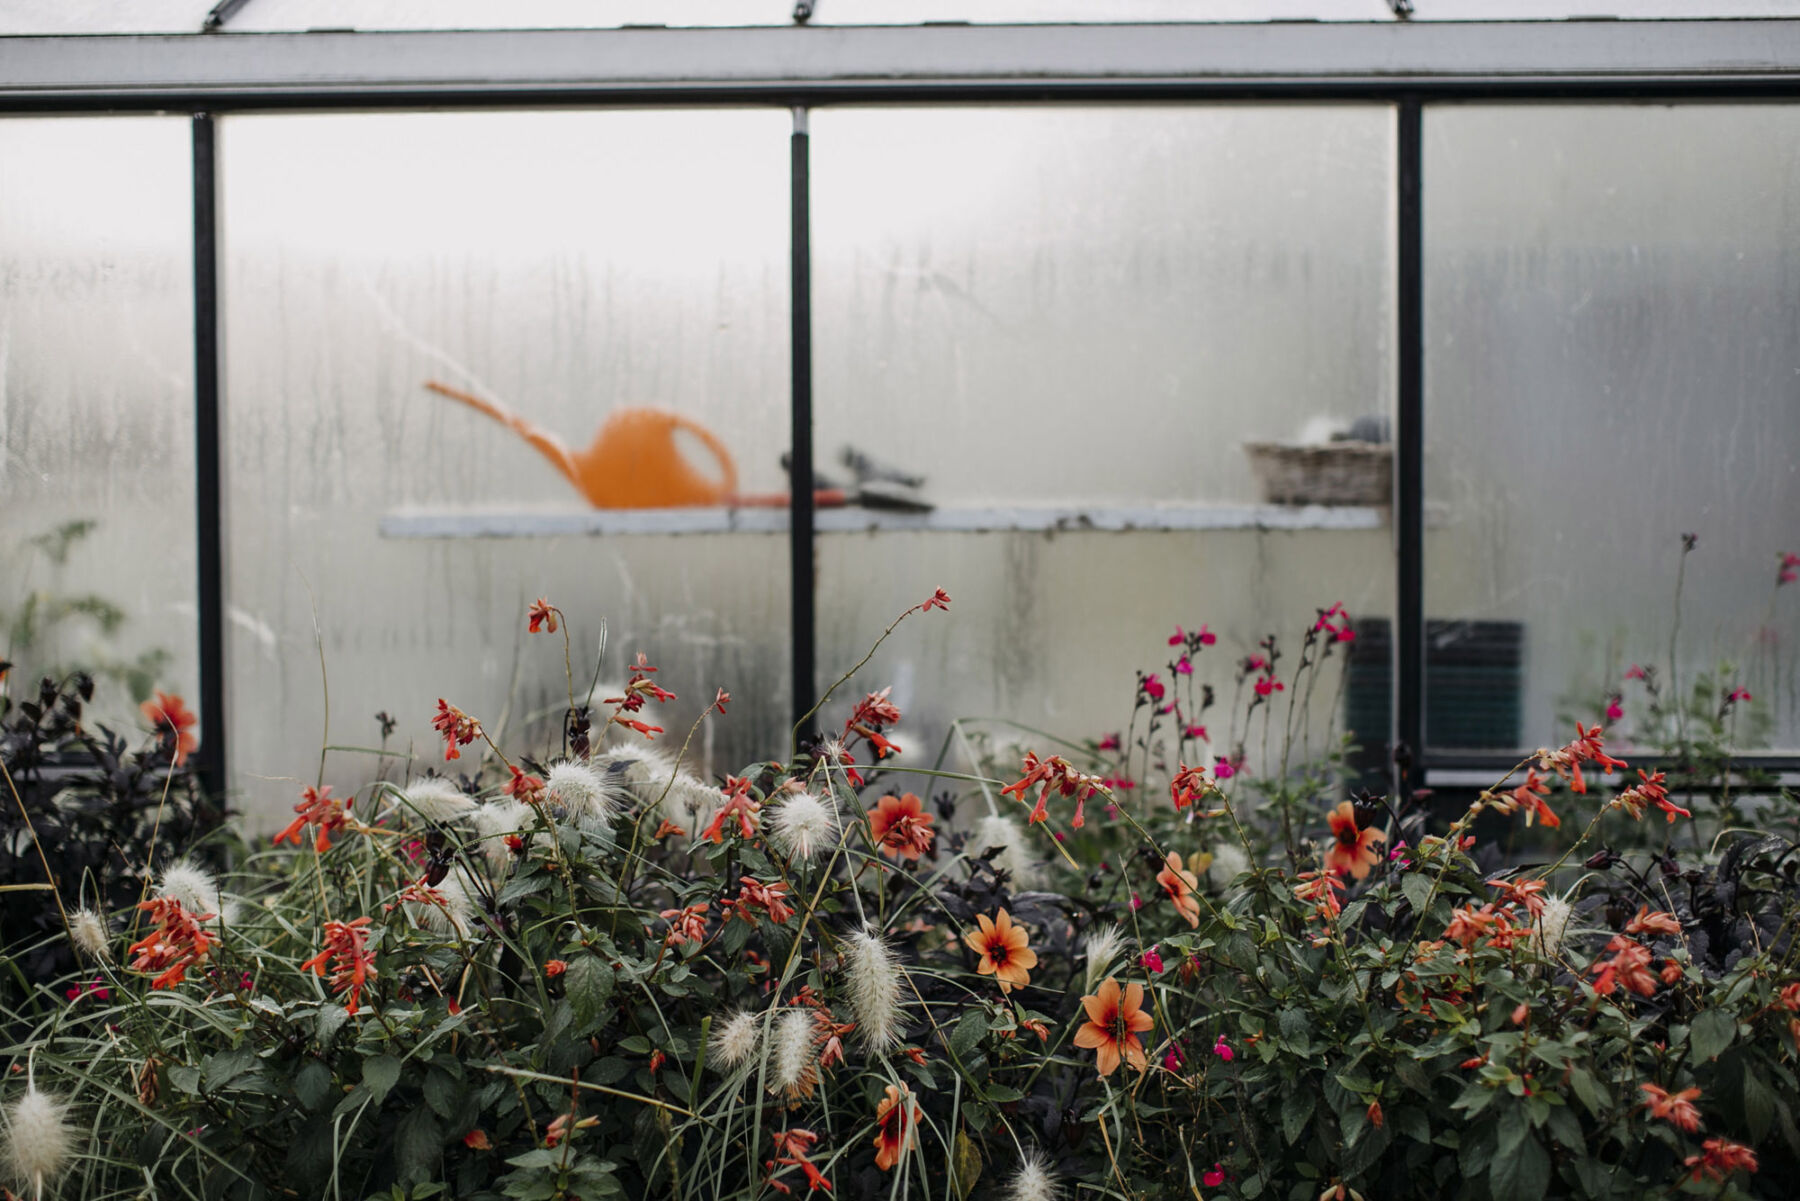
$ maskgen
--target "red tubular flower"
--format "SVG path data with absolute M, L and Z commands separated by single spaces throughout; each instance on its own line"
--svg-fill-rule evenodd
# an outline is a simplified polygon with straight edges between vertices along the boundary
M 1735 1171 L 1741 1170 L 1753 1173 L 1759 1169 L 1755 1152 L 1749 1147 L 1719 1138 L 1708 1138 L 1703 1144 L 1703 1154 L 1684 1159 L 1684 1165 L 1692 1169 L 1691 1179 L 1696 1182 L 1705 1177 L 1722 1182 Z
M 276 846 L 289 839 L 297 846 L 301 845 L 301 831 L 308 826 L 316 826 L 315 850 L 322 855 L 330 846 L 329 834 L 345 827 L 350 823 L 342 801 L 331 797 L 332 785 L 316 789 L 310 786 L 303 788 L 301 802 L 292 807 L 299 816 L 272 839 Z
M 1082 801 L 1104 783 L 1101 778 L 1079 772 L 1064 758 L 1056 755 L 1042 761 L 1032 752 L 1027 752 L 1022 762 L 1023 777 L 1000 790 L 1002 795 L 1013 795 L 1023 804 L 1026 793 L 1035 786 L 1039 790 L 1028 823 L 1048 821 L 1047 800 L 1053 790 L 1065 797 L 1080 795 Z
M 947 611 L 951 602 L 951 598 L 945 590 L 940 587 L 934 590 L 934 595 L 921 604 L 920 609 L 927 612 L 935 608 Z
M 1304 872 L 1300 878 L 1302 882 L 1294 887 L 1294 894 L 1297 899 L 1315 904 L 1315 916 L 1328 921 L 1341 914 L 1341 903 L 1337 895 L 1344 887 L 1333 872 Z
M 876 807 L 868 811 L 873 839 L 881 853 L 915 861 L 931 848 L 935 837 L 932 816 L 924 812 L 922 800 L 916 794 L 906 793 L 898 797 L 887 795 L 880 798 Z
M 1641 904 L 1637 915 L 1630 920 L 1624 929 L 1628 934 L 1657 933 L 1677 935 L 1683 930 L 1680 921 L 1672 914 L 1665 912 L 1651 912 L 1646 904 Z
M 1649 775 L 1639 768 L 1640 782 L 1621 792 L 1610 802 L 1611 806 L 1627 810 L 1635 820 L 1641 820 L 1646 808 L 1653 805 L 1665 813 L 1668 822 L 1672 823 L 1678 815 L 1691 818 L 1691 811 L 1676 805 L 1669 799 L 1666 784 L 1666 773 L 1661 771 Z
M 1652 1118 L 1666 1120 L 1685 1132 L 1692 1133 L 1699 1131 L 1702 1124 L 1699 1113 L 1692 1101 L 1702 1096 L 1698 1087 L 1685 1089 L 1673 1094 L 1656 1084 L 1644 1083 L 1639 1086 L 1647 1096 L 1645 1106 Z
M 786 899 L 786 885 L 780 882 L 765 884 L 746 876 L 741 882 L 739 895 L 735 898 L 723 900 L 720 907 L 726 912 L 726 920 L 735 916 L 753 925 L 758 921 L 751 911 L 759 908 L 777 925 L 785 924 L 795 912 Z
M 1534 918 L 1540 917 L 1546 905 L 1541 893 L 1547 888 L 1544 880 L 1513 881 L 1509 880 L 1489 880 L 1489 886 L 1502 890 L 1504 900 L 1522 907 Z
M 664 728 L 659 726 L 653 726 L 639 720 L 625 718 L 620 713 L 616 713 L 610 718 L 611 723 L 620 725 L 639 733 L 647 740 L 653 740 L 655 735 L 664 732 Z
M 1205 775 L 1204 767 L 1190 767 L 1182 762 L 1179 771 L 1172 780 L 1170 786 L 1170 795 L 1175 807 L 1178 811 L 1184 809 L 1190 804 L 1197 804 L 1205 795 L 1210 785 Z M 1204 729 L 1200 733 L 1204 737 Z
M 807 1158 L 819 1136 L 810 1131 L 797 1128 L 772 1133 L 776 1157 L 764 1165 L 769 1175 L 767 1183 L 785 1193 L 790 1193 L 788 1186 L 775 1179 L 778 1169 L 791 1166 L 801 1168 L 805 1175 L 809 1191 L 831 1191 L 831 1184 Z
M 458 747 L 468 745 L 483 735 L 481 724 L 456 707 L 449 705 L 445 699 L 439 698 L 437 702 L 438 710 L 432 721 L 433 726 L 446 741 L 445 757 L 446 761 L 461 758 Z
M 751 784 L 749 778 L 727 777 L 724 789 L 725 802 L 713 817 L 701 836 L 717 844 L 723 842 L 725 825 L 735 821 L 737 833 L 744 838 L 753 838 L 759 829 L 760 804 L 750 795 Z
M 528 632 L 534 634 L 543 630 L 550 633 L 558 632 L 558 622 L 559 610 L 550 604 L 546 598 L 540 597 L 533 602 L 528 611 Z
M 1445 938 L 1458 942 L 1465 950 L 1470 948 L 1478 941 L 1487 936 L 1500 918 L 1493 903 L 1486 903 L 1478 910 L 1468 906 L 1453 909 L 1452 919 L 1445 931 Z
M 518 767 L 508 764 L 512 777 L 502 789 L 505 794 L 525 803 L 535 803 L 540 800 L 546 786 L 543 778 L 523 773 Z
M 665 944 L 672 947 L 680 945 L 685 942 L 703 942 L 706 936 L 705 927 L 705 916 L 710 907 L 710 902 L 703 902 L 695 905 L 661 911 L 660 916 L 671 923 L 670 929 L 665 937 Z
M 218 940 L 204 927 L 216 914 L 192 914 L 173 898 L 159 897 L 139 904 L 138 909 L 149 912 L 157 927 L 128 948 L 127 954 L 132 955 L 131 970 L 143 972 L 156 971 L 161 972 L 151 983 L 152 989 L 169 988 L 184 981 L 186 969 L 203 961 Z
M 1620 983 L 1629 990 L 1647 997 L 1654 995 L 1658 978 L 1647 968 L 1652 959 L 1651 950 L 1624 936 L 1613 936 L 1606 949 L 1615 953 L 1612 958 L 1603 962 L 1597 960 L 1588 970 L 1598 974 L 1593 988 L 1601 995 L 1611 995 Z
M 153 727 L 166 745 L 172 744 L 174 751 L 173 763 L 179 767 L 198 746 L 198 737 L 191 731 L 198 721 L 197 716 L 187 709 L 181 696 L 156 690 L 153 699 L 140 704 L 140 712 Z
M 1536 756 L 1538 765 L 1547 771 L 1554 771 L 1567 782 L 1572 792 L 1584 793 L 1588 790 L 1581 768 L 1584 763 L 1593 763 L 1609 776 L 1616 768 L 1626 768 L 1628 764 L 1605 753 L 1603 747 L 1604 730 L 1599 723 L 1590 729 L 1577 722 L 1577 737 L 1568 744 L 1555 751 L 1540 749 Z
M 1385 831 L 1372 827 L 1358 831 L 1352 802 L 1344 801 L 1327 817 L 1335 841 L 1325 854 L 1325 863 L 1328 868 L 1340 874 L 1347 874 L 1359 880 L 1367 877 L 1372 866 L 1380 860 L 1373 844 L 1386 842 Z
M 366 946 L 367 928 L 371 919 L 365 915 L 350 922 L 328 921 L 324 927 L 324 947 L 319 954 L 301 964 L 301 970 L 310 970 L 320 977 L 326 976 L 328 960 L 331 964 L 331 985 L 334 993 L 347 998 L 346 1009 L 352 1016 L 358 1011 L 361 994 L 368 981 L 376 976 L 375 953 Z
M 1526 782 L 1512 790 L 1511 796 L 1512 802 L 1525 811 L 1527 826 L 1532 825 L 1535 820 L 1541 820 L 1546 828 L 1560 827 L 1560 818 L 1548 805 L 1545 800 L 1549 793 L 1548 780 L 1534 768 L 1528 767 Z

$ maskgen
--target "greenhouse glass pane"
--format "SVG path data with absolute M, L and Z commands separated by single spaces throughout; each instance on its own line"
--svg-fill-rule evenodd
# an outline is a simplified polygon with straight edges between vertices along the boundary
M 0 7 L 0 35 L 31 34 L 55 35 L 92 34 L 198 33 L 216 0 L 130 0 L 129 4 L 114 0 L 9 0 Z
M 1281 635 L 1286 673 L 1317 610 L 1341 601 L 1359 619 L 1391 613 L 1393 561 L 1387 518 L 1389 447 L 1322 443 L 1289 464 L 1290 498 L 1317 496 L 1342 469 L 1340 504 L 1266 503 L 1245 443 L 1295 444 L 1356 423 L 1379 438 L 1394 397 L 1394 113 L 1384 106 L 1131 106 L 833 110 L 815 113 L 813 143 L 817 457 L 841 479 L 846 444 L 925 479 L 921 494 L 936 506 L 920 531 L 832 532 L 858 514 L 821 514 L 820 655 L 822 678 L 851 663 L 897 610 L 945 587 L 956 606 L 904 625 L 868 671 L 870 687 L 893 683 L 933 746 L 953 717 L 998 715 L 1078 738 L 1124 727 L 1139 667 L 1167 682 L 1175 625 L 1217 633 L 1196 677 L 1220 688 L 1219 704 L 1203 718 L 1217 754 L 1230 750 L 1233 665 L 1270 632 Z M 1353 696 L 1377 753 L 1387 737 L 1386 660 L 1363 668 Z M 1339 653 L 1315 701 L 1314 749 L 1337 698 Z
M 323 721 L 314 609 L 329 673 L 333 742 L 373 746 L 378 709 L 400 719 L 391 743 L 439 762 L 428 723 L 439 696 L 475 714 L 525 752 L 550 751 L 568 692 L 560 637 L 526 637 L 525 607 L 541 594 L 565 609 L 574 638 L 575 693 L 585 695 L 602 620 L 610 638 L 602 681 L 619 681 L 635 652 L 646 651 L 680 699 L 657 720 L 677 743 L 719 685 L 743 699 L 694 742 L 700 767 L 725 769 L 770 752 L 790 715 L 786 537 L 768 534 L 552 536 L 558 521 L 597 516 L 589 500 L 522 436 L 424 384 L 430 380 L 500 403 L 580 451 L 610 422 L 598 469 L 582 474 L 605 506 L 647 498 L 646 489 L 692 477 L 687 499 L 704 501 L 719 472 L 700 438 L 663 423 L 619 434 L 611 419 L 647 407 L 674 413 L 718 438 L 746 491 L 783 489 L 779 457 L 788 445 L 788 115 L 783 110 L 233 116 L 222 123 L 230 593 L 238 616 L 229 650 L 234 766 L 252 814 L 267 822 L 314 771 Z M 349 784 L 372 776 L 372 760 L 342 757 L 331 774 Z M 500 514 L 519 537 L 481 538 L 481 515 Z M 442 537 L 413 537 L 419 520 L 437 521 Z
M 1777 588 L 1778 552 L 1800 550 L 1800 342 L 1800 107 L 1691 105 L 1672 107 L 1446 107 L 1427 110 L 1425 147 L 1427 616 L 1438 621 L 1444 668 L 1426 705 L 1442 720 L 1428 735 L 1437 746 L 1467 746 L 1471 716 L 1512 712 L 1516 731 L 1502 750 L 1560 741 L 1574 719 L 1592 720 L 1621 695 L 1615 738 L 1641 746 L 1658 740 L 1643 682 L 1626 678 L 1634 664 L 1685 691 L 1704 674 L 1753 694 L 1732 712 L 1734 739 L 1740 747 L 1800 747 L 1800 587 Z M 1673 682 L 1668 669 L 1684 532 L 1699 535 L 1686 564 Z
M 16 696 L 34 692 L 38 675 L 81 667 L 101 676 L 89 717 L 128 732 L 144 725 L 135 705 L 155 687 L 184 695 L 197 712 L 191 125 L 180 118 L 71 118 L 0 119 L 0 431 L 6 452 L 0 462 L 6 577 L 0 596 L 5 642 L 0 657 L 16 662 L 9 686 Z

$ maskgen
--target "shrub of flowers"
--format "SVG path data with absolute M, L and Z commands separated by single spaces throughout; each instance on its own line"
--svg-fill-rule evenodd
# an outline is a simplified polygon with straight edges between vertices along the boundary
M 108 992 L 69 999 L 53 980 L 15 1008 L 4 1097 L 12 1187 L 23 1196 L 604 1198 L 608 1197 L 1253 1198 L 1785 1196 L 1800 1169 L 1795 852 L 1791 795 L 1774 796 L 1762 831 L 1708 830 L 1699 853 L 1609 851 L 1614 833 L 1643 822 L 1677 833 L 1706 814 L 1609 750 L 1603 729 L 1585 724 L 1440 820 L 1420 790 L 1342 797 L 1341 746 L 1309 754 L 1311 701 L 1333 690 L 1351 622 L 1333 605 L 1287 651 L 1272 637 L 1210 684 L 1216 637 L 1178 629 L 1166 669 L 1140 674 L 1131 724 L 1120 736 L 1070 744 L 1030 731 L 1016 760 L 995 730 L 957 724 L 935 767 L 903 766 L 893 738 L 904 717 L 884 690 L 820 705 L 827 735 L 713 781 L 684 767 L 694 733 L 660 729 L 656 667 L 639 656 L 616 695 L 592 713 L 572 705 L 560 747 L 534 759 L 489 743 L 480 716 L 439 701 L 443 762 L 345 795 L 307 786 L 271 847 L 222 884 L 197 871 L 62 932 Z M 1495 822 L 1549 825 L 1563 838 L 1552 861 L 1504 864 L 1488 831 Z M 527 615 L 533 632 L 569 637 L 561 612 L 542 601 Z M 1224 690 L 1234 695 L 1218 755 L 1204 723 Z M 941 589 L 901 618 L 951 621 Z M 722 691 L 702 721 L 730 720 Z

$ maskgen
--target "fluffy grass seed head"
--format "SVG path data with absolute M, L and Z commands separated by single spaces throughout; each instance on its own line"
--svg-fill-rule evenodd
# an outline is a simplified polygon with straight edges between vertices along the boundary
M 1531 938 L 1532 949 L 1545 958 L 1554 958 L 1560 951 L 1572 917 L 1573 907 L 1564 896 L 1547 895 Z
M 1033 1147 L 1025 1152 L 1018 1167 L 1006 1185 L 1001 1195 L 1004 1201 L 1060 1201 L 1063 1191 L 1051 1168 L 1050 1160 L 1040 1149 Z
M 810 793 L 802 792 L 789 795 L 787 799 L 767 813 L 769 838 L 776 848 L 791 861 L 808 861 L 821 851 L 836 845 L 839 823 L 832 803 Z
M 447 779 L 440 777 L 422 777 L 411 782 L 404 791 L 407 807 L 420 818 L 432 822 L 443 823 L 453 821 L 470 813 L 477 803 Z
M 1085 991 L 1091 994 L 1106 977 L 1109 969 L 1124 948 L 1125 939 L 1120 926 L 1111 925 L 1094 931 L 1087 938 L 1085 944 L 1086 966 L 1085 980 L 1086 984 Z
M 603 777 L 585 764 L 566 762 L 551 766 L 545 780 L 545 793 L 550 800 L 563 806 L 571 816 L 610 824 L 614 816 L 623 806 L 625 788 L 621 784 L 610 789 Z
M 904 1026 L 904 1011 L 901 1001 L 903 974 L 898 959 L 886 943 L 867 931 L 857 931 L 847 937 L 845 955 L 851 1003 L 861 1041 L 871 1050 L 889 1049 L 899 1043 Z
M 157 882 L 156 895 L 176 900 L 185 909 L 196 915 L 212 915 L 215 921 L 229 921 L 229 916 L 223 904 L 216 879 L 208 872 L 191 861 L 185 859 L 166 868 Z
M 82 907 L 70 915 L 70 933 L 75 947 L 92 962 L 112 962 L 112 953 L 108 929 L 105 919 L 92 909 Z
M 796 1007 L 785 1010 L 777 1022 L 773 1038 L 773 1056 L 771 1066 L 771 1092 L 781 1090 L 791 1102 L 812 1096 L 818 1078 L 816 1047 L 818 1027 L 811 1010 Z
M 470 813 L 470 822 L 480 839 L 480 849 L 488 860 L 490 869 L 496 875 L 503 874 L 510 862 L 513 853 L 504 841 L 507 836 L 517 834 L 532 822 L 531 812 L 525 804 L 509 799 L 492 801 L 479 806 Z
M 1214 888 L 1223 889 L 1229 886 L 1236 877 L 1250 868 L 1249 857 L 1241 846 L 1232 842 L 1222 842 L 1212 848 L 1213 859 L 1207 873 L 1209 882 Z
M 990 862 L 995 867 L 1010 873 L 1014 886 L 1019 889 L 1033 888 L 1038 881 L 1037 867 L 1028 849 L 1024 832 L 1017 822 L 1008 817 L 998 814 L 981 817 L 967 846 L 970 853 L 978 857 L 991 848 L 1001 848 Z
M 708 1057 L 714 1067 L 723 1070 L 733 1070 L 747 1063 L 756 1052 L 761 1032 L 762 1019 L 760 1015 L 746 1011 L 739 1010 L 726 1020 L 711 1037 L 708 1049 Z
M 67 1167 L 73 1151 L 75 1132 L 68 1120 L 68 1105 L 60 1099 L 40 1091 L 33 1085 L 6 1110 L 6 1163 L 14 1179 L 39 1200 Z
M 479 887 L 466 867 L 458 866 L 450 871 L 434 889 L 444 900 L 444 906 L 426 903 L 408 902 L 407 912 L 422 927 L 442 937 L 455 933 L 467 939 L 474 930 L 473 921 L 480 898 Z

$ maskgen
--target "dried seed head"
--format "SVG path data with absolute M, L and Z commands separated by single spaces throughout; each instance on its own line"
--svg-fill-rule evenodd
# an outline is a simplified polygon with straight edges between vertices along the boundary
M 110 962 L 112 958 L 108 929 L 105 920 L 97 912 L 83 907 L 70 915 L 70 933 L 75 947 L 90 960 L 98 962 Z
M 68 1107 L 62 1100 L 39 1091 L 34 1084 L 7 1111 L 6 1156 L 13 1178 L 32 1191 L 35 1198 L 42 1199 L 47 1185 L 52 1184 L 67 1166 L 73 1150 L 74 1132 L 67 1119 Z
M 837 843 L 838 823 L 834 808 L 830 803 L 813 794 L 802 792 L 791 796 L 767 813 L 769 838 L 776 848 L 791 861 L 804 861 Z
M 716 1068 L 729 1070 L 737 1068 L 749 1061 L 755 1052 L 759 1041 L 762 1020 L 760 1015 L 740 1010 L 727 1019 L 711 1039 L 708 1057 Z
M 440 777 L 426 777 L 412 781 L 404 791 L 407 805 L 418 816 L 430 822 L 449 822 L 468 814 L 475 808 L 476 802 L 448 780 Z
M 1019 1166 L 1008 1183 L 1003 1194 L 1004 1201 L 1059 1201 L 1063 1190 L 1052 1172 L 1049 1159 L 1042 1151 L 1034 1147 L 1024 1153 Z
M 851 1007 L 857 1023 L 857 1032 L 864 1045 L 872 1050 L 887 1049 L 899 1043 L 904 1024 L 904 1011 L 901 1003 L 902 969 L 895 955 L 885 942 L 865 930 L 847 936 L 845 954 Z
M 1010 873 L 1015 888 L 1023 890 L 1034 886 L 1039 878 L 1036 865 L 1029 852 L 1023 829 L 1013 819 L 1000 815 L 990 815 L 980 818 L 967 845 L 970 855 L 979 856 L 991 848 L 1001 848 L 991 861 L 994 867 Z
M 1125 939 L 1119 926 L 1113 925 L 1096 930 L 1088 936 L 1085 945 L 1086 960 L 1085 991 L 1092 993 L 1106 977 L 1113 962 L 1123 950 Z

